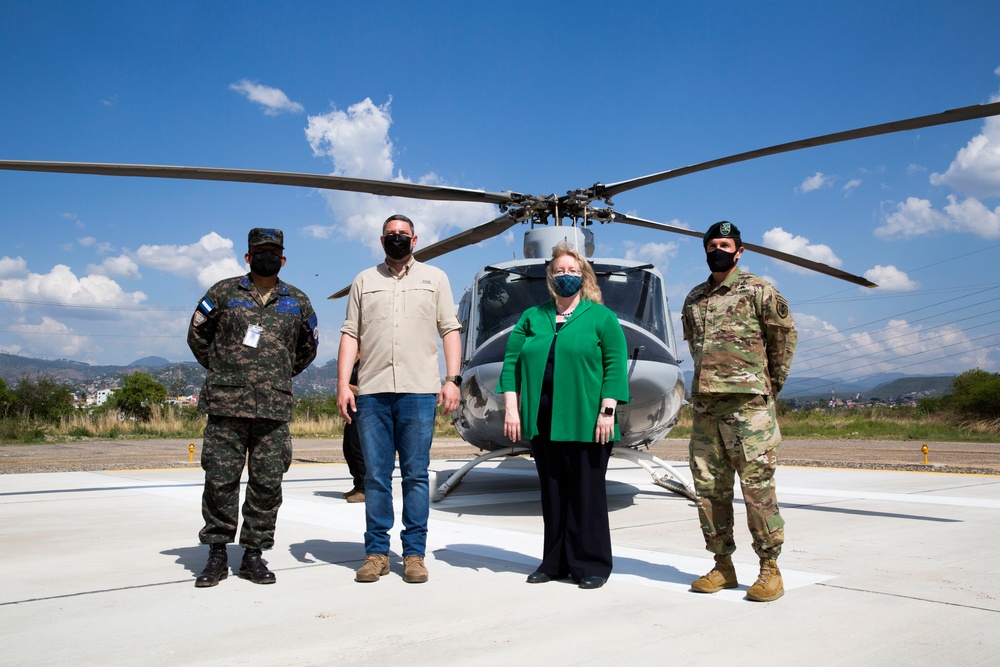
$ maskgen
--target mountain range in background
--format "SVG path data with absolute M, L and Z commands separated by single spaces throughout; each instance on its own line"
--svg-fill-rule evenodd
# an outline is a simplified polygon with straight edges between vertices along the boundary
M 92 393 L 102 389 L 120 386 L 124 376 L 137 372 L 145 372 L 166 387 L 170 396 L 186 396 L 199 393 L 205 378 L 205 369 L 196 362 L 173 362 L 158 356 L 143 357 L 125 366 L 107 365 L 103 366 L 63 359 L 45 360 L 0 353 L 0 375 L 10 388 L 22 377 L 44 376 L 71 387 L 76 391 Z M 321 366 L 311 366 L 292 380 L 295 394 L 299 396 L 335 393 L 337 384 L 337 362 L 333 360 Z
M 11 388 L 21 377 L 45 376 L 78 390 L 90 393 L 120 385 L 124 376 L 136 372 L 145 372 L 166 386 L 170 395 L 183 396 L 198 393 L 204 381 L 206 371 L 196 362 L 173 362 L 158 356 L 143 357 L 126 366 L 99 366 L 65 359 L 45 360 L 0 353 L 0 375 Z M 902 397 L 931 397 L 950 393 L 953 375 L 913 376 L 897 373 L 880 373 L 850 381 L 839 378 L 815 378 L 790 376 L 781 394 L 782 399 L 819 400 L 834 398 L 860 400 L 890 400 Z M 337 362 L 332 360 L 321 366 L 312 365 L 292 381 L 296 396 L 335 394 L 337 385 Z M 691 387 L 692 372 L 684 372 L 686 386 Z
M 941 396 L 951 393 L 954 374 L 945 374 L 929 376 L 918 376 L 899 373 L 878 373 L 853 380 L 825 377 L 821 378 L 790 376 L 781 391 L 780 398 L 786 400 L 794 398 L 803 401 L 815 401 L 836 399 L 866 401 L 873 399 L 884 401 L 906 398 L 911 399 Z M 684 371 L 685 386 L 690 389 L 693 375 L 693 371 Z

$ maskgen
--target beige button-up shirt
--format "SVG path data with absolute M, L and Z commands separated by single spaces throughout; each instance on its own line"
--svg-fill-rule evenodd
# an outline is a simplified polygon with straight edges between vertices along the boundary
M 438 355 L 438 338 L 461 328 L 447 277 L 440 269 L 412 260 L 398 276 L 384 263 L 361 272 L 354 281 L 349 294 L 345 321 L 340 331 L 359 340 L 361 357 L 358 375 L 359 395 L 379 393 L 438 393 L 441 389 Z

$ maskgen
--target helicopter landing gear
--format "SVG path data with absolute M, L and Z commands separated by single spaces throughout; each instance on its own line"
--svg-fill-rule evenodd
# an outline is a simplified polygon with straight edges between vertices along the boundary
M 696 499 L 693 484 L 685 479 L 675 468 L 657 457 L 646 452 L 626 447 L 613 447 L 611 456 L 618 458 L 628 460 L 643 468 L 651 475 L 653 483 L 692 500 Z M 449 476 L 445 482 L 439 485 L 435 471 L 430 471 L 430 494 L 432 502 L 439 502 L 460 483 L 466 474 L 479 464 L 492 459 L 510 456 L 516 456 L 530 453 L 530 448 L 525 446 L 512 446 L 487 452 L 471 460 Z M 657 472 L 654 466 L 662 468 L 665 472 Z
M 453 488 L 457 486 L 468 472 L 481 463 L 496 458 L 526 454 L 530 453 L 530 447 L 524 446 L 512 446 L 487 452 L 471 460 L 458 470 L 451 474 L 444 483 L 438 486 L 436 471 L 429 471 L 430 481 L 429 487 L 431 500 L 437 502 L 443 499 Z
M 666 489 L 686 497 L 692 500 L 696 499 L 693 483 L 688 481 L 674 468 L 666 462 L 647 452 L 625 447 L 613 447 L 611 455 L 616 458 L 628 460 L 643 468 L 651 475 L 653 483 Z M 663 469 L 666 473 L 659 473 L 654 469 L 654 465 Z

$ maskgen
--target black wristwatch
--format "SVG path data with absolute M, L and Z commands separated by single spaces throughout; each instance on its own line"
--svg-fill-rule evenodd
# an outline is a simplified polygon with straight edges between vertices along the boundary
M 452 376 L 447 376 L 444 378 L 445 382 L 453 382 L 456 386 L 460 387 L 462 383 L 462 377 L 459 375 Z
M 602 411 L 602 414 L 606 416 L 614 416 L 615 412 L 615 409 L 611 407 L 604 407 Z

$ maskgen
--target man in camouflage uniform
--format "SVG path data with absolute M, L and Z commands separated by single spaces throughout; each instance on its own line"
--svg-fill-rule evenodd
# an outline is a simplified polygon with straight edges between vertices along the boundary
M 282 500 L 281 481 L 291 462 L 292 449 L 288 423 L 292 416 L 292 377 L 302 372 L 316 358 L 319 335 L 316 316 L 307 295 L 276 277 L 284 263 L 282 230 L 257 228 L 250 230 L 245 258 L 251 269 L 248 275 L 223 280 L 211 287 L 196 308 L 189 327 L 187 341 L 198 362 L 209 370 L 197 404 L 199 411 L 208 414 L 201 461 L 206 477 L 201 510 L 206 523 L 199 533 L 200 541 L 211 546 L 208 562 L 196 581 L 196 587 L 213 587 L 228 576 L 227 545 L 236 539 L 241 474 L 246 463 L 249 473 L 239 543 L 245 550 L 238 576 L 259 584 L 275 583 L 275 577 L 261 558 L 261 550 L 273 547 L 276 516 Z
M 711 226 L 702 240 L 711 272 L 709 280 L 693 289 L 686 298 L 682 313 L 683 330 L 695 364 L 691 390 L 694 413 L 690 449 L 690 466 L 698 498 L 697 504 L 707 549 L 716 556 L 714 569 L 691 584 L 692 591 L 708 593 L 739 586 L 730 555 L 735 551 L 733 497 L 734 474 L 739 474 L 753 546 L 760 560 L 760 575 L 746 595 L 752 601 L 773 601 L 783 595 L 783 583 L 776 563 L 784 538 L 783 521 L 778 508 L 774 479 L 781 437 L 775 414 L 775 400 L 789 372 L 797 336 L 786 300 L 766 281 L 735 266 L 744 250 L 738 228 L 726 220 Z

